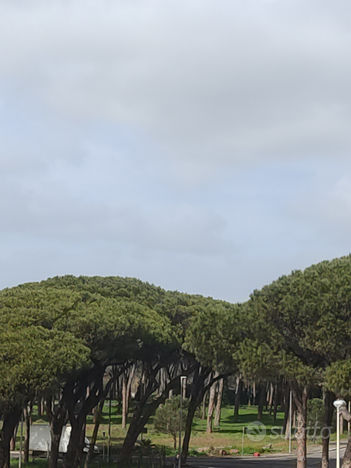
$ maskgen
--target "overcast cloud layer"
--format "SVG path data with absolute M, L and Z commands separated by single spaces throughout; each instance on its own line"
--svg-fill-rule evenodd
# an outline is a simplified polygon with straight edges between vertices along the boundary
M 235 301 L 245 300 L 251 291 L 294 269 L 351 252 L 351 38 L 349 1 L 299 0 L 74 0 L 70 1 L 24 0 L 0 0 L 0 288 L 63 274 L 134 276 L 163 287 Z

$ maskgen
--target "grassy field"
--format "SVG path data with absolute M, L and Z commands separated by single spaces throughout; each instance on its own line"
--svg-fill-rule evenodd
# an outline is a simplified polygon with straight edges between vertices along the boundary
M 268 415 L 268 413 L 264 413 L 261 422 L 265 425 L 266 431 L 265 437 L 259 441 L 253 441 L 248 438 L 246 429 L 249 424 L 257 420 L 257 407 L 252 406 L 250 407 L 241 407 L 238 422 L 234 423 L 233 407 L 226 407 L 222 409 L 221 416 L 221 423 L 219 428 L 214 428 L 211 434 L 206 434 L 206 421 L 195 417 L 190 445 L 191 449 L 207 448 L 214 447 L 212 448 L 236 449 L 242 452 L 243 430 L 244 428 L 244 453 L 252 453 L 257 450 L 261 450 L 265 446 L 272 444 L 272 449 L 276 451 L 283 451 L 288 449 L 288 442 L 282 437 L 280 437 L 283 420 L 283 413 L 278 413 L 276 423 L 273 422 L 273 417 Z M 117 407 L 112 403 L 111 412 L 111 441 L 114 446 L 120 446 L 122 443 L 127 431 L 121 429 L 121 416 L 117 412 Z M 160 433 L 155 430 L 153 424 L 153 418 L 151 417 L 147 427 L 148 432 L 143 437 L 149 439 L 155 444 L 166 445 L 168 454 L 172 452 L 173 443 L 171 437 L 165 434 Z M 104 409 L 104 414 L 102 423 L 99 432 L 98 444 L 101 445 L 107 442 L 108 428 L 108 406 L 106 405 Z M 88 438 L 92 430 L 92 426 L 88 424 L 87 430 Z M 105 438 L 102 436 L 105 432 Z
M 202 449 L 210 449 L 213 454 L 221 448 L 227 451 L 231 449 L 237 449 L 239 453 L 247 454 L 256 451 L 263 451 L 263 447 L 271 446 L 264 451 L 284 452 L 288 450 L 288 442 L 282 434 L 283 414 L 278 412 L 276 423 L 273 422 L 273 417 L 266 412 L 263 413 L 262 422 L 264 424 L 266 433 L 262 440 L 250 440 L 247 428 L 251 423 L 257 421 L 257 407 L 253 406 L 241 407 L 238 421 L 234 424 L 233 407 L 222 407 L 220 428 L 214 428 L 211 434 L 206 434 L 206 421 L 195 417 L 190 445 L 191 453 L 195 455 L 195 450 Z M 121 447 L 127 431 L 121 428 L 121 415 L 118 410 L 118 404 L 112 401 L 111 408 L 111 437 L 112 451 L 116 452 Z M 169 455 L 174 453 L 172 437 L 158 432 L 154 428 L 152 416 L 147 426 L 147 434 L 143 434 L 144 439 L 150 439 L 153 444 L 164 445 Z M 107 446 L 109 425 L 109 405 L 107 402 L 104 407 L 103 416 L 99 431 L 97 442 L 101 449 Z M 87 437 L 91 436 L 93 428 L 91 415 L 87 422 Z M 293 440 L 292 446 L 293 450 L 297 443 Z M 45 419 L 39 421 L 35 416 L 34 418 L 38 422 L 45 422 Z M 335 434 L 332 434 L 331 439 L 335 440 Z M 311 439 L 307 443 L 314 443 Z

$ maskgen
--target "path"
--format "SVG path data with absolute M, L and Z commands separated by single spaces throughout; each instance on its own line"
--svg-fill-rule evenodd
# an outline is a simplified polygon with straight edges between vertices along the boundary
M 188 458 L 187 465 L 193 468 L 292 468 L 296 466 L 296 454 L 289 455 L 275 454 L 268 454 L 256 458 L 252 457 L 220 457 Z M 308 451 L 307 464 L 307 468 L 316 468 L 320 466 L 321 460 L 321 446 L 310 446 Z M 335 468 L 336 449 L 335 444 L 331 444 L 330 449 L 330 468 Z M 346 445 L 346 442 L 341 445 L 341 457 L 343 456 Z

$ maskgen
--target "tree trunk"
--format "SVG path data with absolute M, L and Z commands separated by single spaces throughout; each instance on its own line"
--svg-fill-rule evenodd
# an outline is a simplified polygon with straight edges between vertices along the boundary
M 25 430 L 24 451 L 24 463 L 28 464 L 29 460 L 29 449 L 30 433 L 30 429 L 32 418 L 32 403 L 30 403 L 27 407 L 25 411 Z
M 285 385 L 284 396 L 284 413 L 283 432 L 286 433 L 287 431 L 287 426 L 289 418 L 289 414 L 290 400 L 289 395 L 290 397 L 290 387 L 287 385 Z
M 208 370 L 199 368 L 201 369 L 196 369 L 193 377 L 193 381 L 190 392 L 191 392 L 190 397 L 188 408 L 186 421 L 183 441 L 182 448 L 182 462 L 185 463 L 187 458 L 189 447 L 193 419 L 197 408 L 201 401 L 205 401 L 205 396 L 207 392 L 204 386 L 206 380 L 209 374 Z
M 266 385 L 265 383 L 261 383 L 260 386 L 260 392 L 258 410 L 258 417 L 257 415 L 258 421 L 261 421 L 264 407 L 266 399 Z
M 290 419 L 288 419 L 285 426 L 285 440 L 289 440 L 290 434 Z
M 276 386 L 273 386 L 272 382 L 270 385 L 269 402 L 268 401 L 269 410 L 269 416 L 273 415 L 272 414 L 274 402 L 274 400 L 276 392 Z
M 50 395 L 46 400 L 47 413 L 49 421 L 50 428 L 51 442 L 51 448 L 49 458 L 49 468 L 57 468 L 58 459 L 59 451 L 59 447 L 62 431 L 64 426 L 68 420 L 67 412 L 64 404 L 62 400 L 60 401 L 58 406 L 54 409 L 54 397 Z
M 131 456 L 132 450 L 138 437 L 148 421 L 150 417 L 158 407 L 161 404 L 166 400 L 170 390 L 180 384 L 180 378 L 179 376 L 167 384 L 162 395 L 146 406 L 146 404 L 149 398 L 155 390 L 154 386 L 151 382 L 144 390 L 144 394 L 143 398 L 135 409 L 133 416 L 123 443 L 122 449 L 119 456 L 118 465 L 122 468 L 128 468 L 131 464 Z
M 206 419 L 206 400 L 207 392 L 205 392 L 202 400 L 202 414 L 201 419 L 204 420 Z
M 41 418 L 42 414 L 42 398 L 40 397 L 38 397 L 37 402 L 37 409 L 38 417 Z
M 51 441 L 51 446 L 49 458 L 49 468 L 57 468 L 59 453 L 59 447 L 61 438 L 61 434 L 62 432 L 57 433 L 53 431 L 51 426 L 50 425 Z
M 214 426 L 219 428 L 220 424 L 221 410 L 223 391 L 224 384 L 224 380 L 223 378 L 219 380 L 218 385 L 217 403 L 216 404 L 215 413 Z
M 252 389 L 252 393 L 253 405 L 257 405 L 258 407 L 259 401 L 257 401 L 257 392 L 258 394 L 256 387 L 256 382 L 253 382 Z
M 127 377 L 125 372 L 122 376 L 122 429 L 125 429 L 126 427 L 127 416 L 128 410 L 128 404 L 127 399 L 128 401 L 127 394 Z
M 76 468 L 80 463 L 82 458 L 84 445 L 85 431 L 85 420 L 82 416 L 78 416 L 77 420 L 72 424 L 72 420 L 70 421 L 72 427 L 69 442 L 65 459 L 63 464 L 64 468 Z
M 342 464 L 341 468 L 351 468 L 351 437 L 348 441 L 344 456 L 343 461 L 342 459 Z
M 127 425 L 127 420 L 128 414 L 129 404 L 131 389 L 132 379 L 133 381 L 135 370 L 135 365 L 133 365 L 129 371 L 130 372 L 125 372 L 122 377 L 122 428 L 125 429 Z
M 41 396 L 37 398 L 37 409 L 38 417 L 41 418 L 45 413 L 45 399 Z
M 49 458 L 49 468 L 57 468 L 58 459 L 59 453 L 59 447 L 61 438 L 62 430 L 64 426 L 64 422 L 63 420 L 59 421 L 55 420 L 50 422 L 51 445 L 51 448 Z
M 105 366 L 97 365 L 90 370 L 85 379 L 81 379 L 78 389 L 75 383 L 70 382 L 68 386 L 65 386 L 64 395 L 64 401 L 68 411 L 69 419 L 72 428 L 66 456 L 64 463 L 64 468 L 75 468 L 79 466 L 83 456 L 83 452 L 85 435 L 86 417 L 101 400 L 107 396 L 107 389 L 103 389 L 103 378 L 105 371 Z M 113 378 L 111 378 L 107 387 L 109 392 L 113 381 Z M 86 390 L 89 385 L 90 389 L 88 393 Z M 77 404 L 81 405 L 78 412 Z
M 142 412 L 143 406 L 137 409 L 134 413 L 125 438 L 123 444 L 118 463 L 119 466 L 125 468 L 129 467 L 131 463 L 131 456 L 132 450 L 139 435 L 150 417 L 160 404 L 164 402 L 166 398 L 166 395 L 163 395 L 149 405 L 146 409 L 145 413 L 143 415 Z
M 342 467 L 340 468 L 351 468 L 351 438 L 349 438 L 348 441 L 346 449 L 342 463 Z M 351 413 L 347 411 L 347 407 L 343 405 L 340 409 L 340 412 L 346 421 L 350 421 L 351 419 Z
M 207 423 L 207 427 L 206 432 L 208 433 L 212 433 L 212 423 L 214 410 L 215 404 L 215 398 L 216 392 L 217 382 L 211 386 L 210 391 L 208 407 Z
M 16 446 L 16 440 L 18 429 L 19 424 L 16 424 L 13 434 L 10 441 L 10 451 L 14 451 Z
M 188 453 L 191 434 L 192 423 L 195 415 L 196 409 L 201 400 L 201 398 L 195 398 L 191 400 L 190 400 L 188 408 L 187 415 L 185 430 L 182 447 L 182 462 L 185 463 Z
M 93 454 L 94 448 L 96 444 L 97 437 L 101 418 L 102 410 L 104 403 L 105 399 L 103 399 L 98 406 L 96 406 L 94 413 L 94 428 L 93 433 L 91 438 L 88 452 L 85 459 L 84 468 L 88 468 L 90 460 Z
M 206 386 L 205 384 L 209 374 L 210 370 L 206 368 L 199 368 L 194 374 L 193 383 L 191 387 L 191 392 L 187 415 L 185 431 L 183 440 L 182 455 L 182 463 L 185 464 L 188 454 L 191 432 L 192 424 L 196 409 L 207 392 L 208 388 L 211 384 L 211 380 Z
M 276 421 L 278 408 L 279 394 L 279 386 L 278 383 L 275 387 L 273 403 L 273 422 L 275 423 Z
M 293 392 L 294 401 L 297 409 L 297 430 L 296 434 L 297 444 L 297 464 L 296 468 L 306 468 L 307 464 L 307 443 L 306 430 L 307 412 L 308 390 L 306 386 L 302 391 L 299 389 L 294 389 Z
M 236 381 L 236 389 L 235 398 L 234 417 L 234 422 L 238 422 L 240 404 L 241 390 L 241 386 L 242 386 L 240 378 L 240 376 L 237 376 Z
M 332 402 L 334 401 L 333 395 L 330 391 L 326 391 L 324 404 L 325 406 L 324 418 L 324 422 L 322 432 L 322 459 L 321 468 L 329 468 L 329 450 L 330 434 L 332 421 L 333 411 L 334 407 Z
M 10 468 L 10 441 L 14 433 L 16 425 L 18 425 L 21 414 L 21 409 L 16 408 L 12 411 L 8 413 L 4 416 L 3 426 L 0 432 L 0 468 Z

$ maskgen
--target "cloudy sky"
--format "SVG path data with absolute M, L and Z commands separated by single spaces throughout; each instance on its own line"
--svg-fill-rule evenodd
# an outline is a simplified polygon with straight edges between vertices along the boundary
M 0 288 L 63 274 L 132 276 L 171 289 L 235 301 L 245 300 L 252 291 L 295 269 L 302 269 L 313 263 L 348 254 L 351 248 L 351 3 L 347 0 L 135 0 L 0 0 Z

